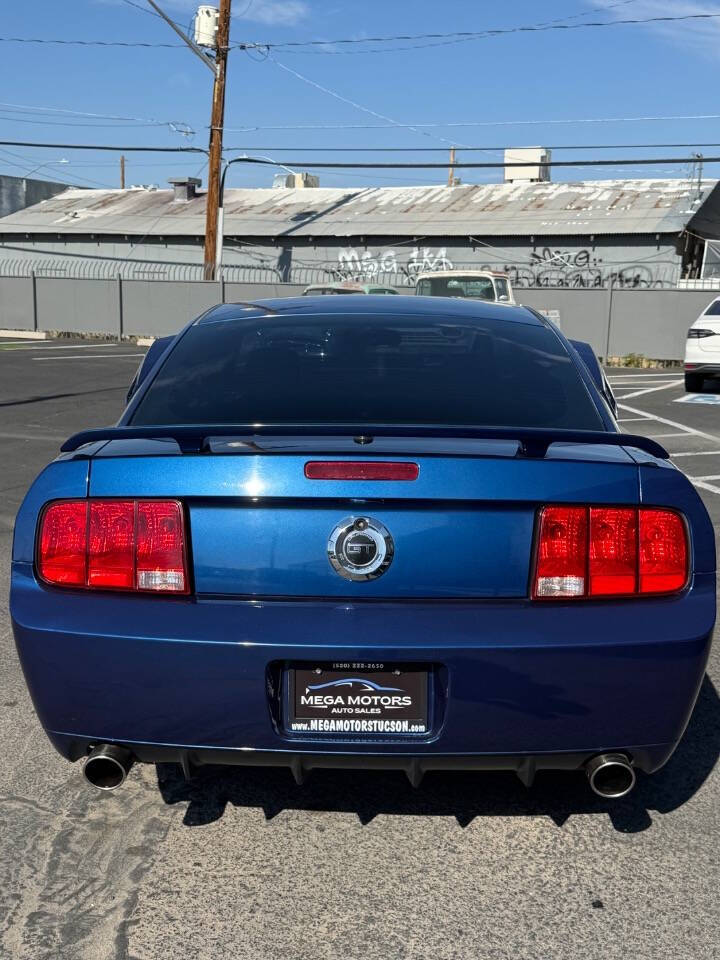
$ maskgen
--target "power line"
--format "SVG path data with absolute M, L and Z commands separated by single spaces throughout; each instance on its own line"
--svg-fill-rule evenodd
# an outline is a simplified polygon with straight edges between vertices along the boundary
M 61 121 L 38 117 L 32 118 L 24 118 L 13 116 L 7 116 L 3 110 L 0 114 L 0 120 L 13 123 L 20 123 L 36 125 L 55 125 L 67 127 L 79 127 L 99 129 L 104 128 L 116 129 L 125 128 L 143 128 L 150 125 L 157 126 L 165 126 L 165 124 L 149 124 L 142 122 L 125 122 L 101 123 L 69 120 Z
M 485 39 L 485 32 L 476 37 L 472 35 L 422 44 L 415 43 L 411 46 L 388 47 L 379 49 L 361 49 L 357 50 L 299 49 L 286 48 L 285 52 L 297 54 L 334 55 L 361 55 L 367 53 L 382 53 L 396 51 L 410 51 L 471 41 L 475 39 Z M 618 2 L 608 4 L 604 7 L 591 8 L 578 14 L 527 25 L 524 30 L 540 30 L 544 28 L 555 28 L 555 25 L 569 24 L 573 20 L 581 19 L 595 13 L 605 13 L 609 10 L 619 6 L 625 6 L 638 0 L 618 0 Z
M 206 150 L 199 147 L 178 147 L 61 143 L 0 140 L 0 146 L 12 146 L 29 148 L 121 152 L 138 152 L 184 154 L 207 154 Z M 308 160 L 290 160 L 288 166 L 336 169 L 447 169 L 449 163 L 419 162 L 331 162 Z M 696 161 L 695 157 L 598 159 L 553 160 L 539 165 L 545 167 L 641 166 L 666 164 L 671 165 L 689 164 Z M 527 162 L 456 162 L 453 166 L 458 169 L 501 169 L 527 166 Z M 273 161 L 260 158 L 242 157 L 243 162 L 252 165 L 277 166 Z M 705 164 L 720 163 L 720 157 L 711 156 L 702 158 Z M 243 152 L 245 148 L 226 148 L 225 153 Z M 377 152 L 383 152 L 381 147 Z
M 637 2 L 639 0 L 616 0 L 616 2 L 610 3 L 603 7 L 591 8 L 585 11 L 566 17 L 558 18 L 529 26 L 537 28 L 546 27 L 556 24 L 562 24 L 589 16 L 594 13 L 604 13 L 613 8 Z M 280 44 L 289 53 L 305 53 L 326 54 L 330 53 L 361 54 L 371 52 L 390 52 L 385 50 L 379 51 L 366 50 L 340 51 L 293 49 Z M 251 48 L 265 52 L 265 59 L 267 59 L 270 47 L 263 45 L 252 45 L 248 44 L 246 50 L 249 54 Z M 388 50 L 408 50 L 421 49 L 425 46 L 432 46 L 441 44 L 428 44 L 419 46 L 391 48 Z M 470 37 L 463 40 L 450 40 L 451 43 L 464 41 L 474 37 Z M 252 6 L 253 0 L 249 0 L 248 6 L 244 13 Z M 485 31 L 478 34 L 478 39 L 485 35 Z M 125 0 L 130 4 L 132 0 Z M 370 42 L 366 40 L 357 42 Z
M 482 169 L 527 167 L 528 162 L 456 162 L 452 164 L 445 162 L 389 162 L 334 162 L 299 160 L 288 160 L 288 166 L 303 166 L 308 168 L 327 169 L 447 169 L 449 165 L 456 169 Z M 543 162 L 537 165 L 542 168 L 559 167 L 631 166 L 643 166 L 663 164 L 674 165 L 693 163 L 697 159 L 693 157 L 673 158 L 641 158 L 564 160 Z M 251 157 L 242 157 L 243 161 L 249 164 L 268 165 L 276 165 L 272 161 Z M 720 163 L 720 156 L 703 157 L 703 164 Z
M 183 44 L 129 41 L 84 40 L 76 39 L 71 40 L 16 37 L 0 37 L 0 42 L 5 43 L 36 44 L 43 44 L 70 46 L 97 47 L 143 48 L 154 49 L 161 48 L 170 49 L 183 49 Z
M 605 7 L 592 8 L 570 16 L 559 18 L 529 25 L 538 28 L 547 27 L 556 24 L 565 24 L 571 21 L 584 18 L 594 13 L 604 13 L 611 9 L 621 6 L 626 6 L 631 3 L 637 2 L 637 0 L 616 0 L 616 2 L 610 3 Z M 380 51 L 374 51 L 365 49 L 336 51 L 323 49 L 317 50 L 297 49 L 285 48 L 287 53 L 310 53 L 323 55 L 330 53 L 357 54 L 361 55 L 368 52 L 386 52 L 386 50 Z M 429 46 L 441 45 L 443 44 L 425 44 L 418 46 L 389 48 L 389 50 L 414 50 Z M 461 40 L 450 40 L 449 43 L 464 42 L 469 38 L 465 38 Z M 269 54 L 269 49 L 264 51 L 266 59 Z
M 91 112 L 74 110 L 66 108 L 59 108 L 46 105 L 31 105 L 0 101 L 0 109 L 9 111 L 18 112 L 30 111 L 36 113 L 62 114 L 77 117 L 91 118 L 112 120 L 133 121 L 163 124 L 167 122 L 133 116 L 102 114 Z
M 149 152 L 172 153 L 195 153 L 208 154 L 206 149 L 198 147 L 129 146 L 103 145 L 94 144 L 52 143 L 4 140 L 0 140 L 0 146 L 14 146 L 36 148 L 109 151 L 122 152 Z
M 447 33 L 404 34 L 363 38 L 343 38 L 328 40 L 289 41 L 273 43 L 242 43 L 233 45 L 237 49 L 284 49 L 323 46 L 355 45 L 371 43 L 408 42 L 428 40 L 454 43 L 510 34 L 611 27 L 625 25 L 638 25 L 720 19 L 720 13 L 696 13 L 673 16 L 661 16 L 578 23 L 551 23 L 490 29 L 482 31 L 458 31 Z M 384 52 L 393 48 L 385 48 Z
M 350 153 L 447 153 L 446 147 L 337 147 L 315 146 L 301 147 L 263 146 L 253 145 L 246 148 L 255 151 L 288 153 L 293 151 L 297 152 Z M 630 149 L 663 149 L 667 148 L 686 149 L 716 147 L 720 148 L 720 142 L 714 143 L 641 143 L 562 145 L 547 146 L 543 149 L 558 151 Z M 455 144 L 459 152 L 497 152 L 527 149 L 526 145 L 478 146 L 462 146 Z
M 34 105 L 0 102 L 0 112 L 5 113 L 24 113 L 28 111 L 35 115 L 36 119 L 21 122 L 53 123 L 57 121 L 50 121 L 42 118 L 41 114 L 60 115 L 97 120 L 106 120 L 133 123 L 144 125 L 165 126 L 184 135 L 190 135 L 195 133 L 191 126 L 183 121 L 171 120 L 162 121 L 152 118 L 144 118 L 133 116 L 111 115 L 40 105 Z
M 579 23 L 552 23 L 491 29 L 483 31 L 460 31 L 448 33 L 409 34 L 363 38 L 341 38 L 330 40 L 321 40 L 274 42 L 259 42 L 231 44 L 229 49 L 250 50 L 262 50 L 353 45 L 373 43 L 432 41 L 428 46 L 477 40 L 495 36 L 552 31 L 564 31 L 632 25 L 643 25 L 659 23 L 673 23 L 719 19 L 720 13 L 697 13 L 674 16 L 662 16 Z M 70 46 L 163 49 L 180 49 L 185 45 L 163 42 L 121 41 L 18 37 L 0 37 L 0 43 L 47 44 Z M 420 45 L 407 48 L 384 48 L 377 50 L 365 49 L 361 52 L 390 52 L 397 49 L 421 49 Z
M 138 3 L 134 2 L 134 0 L 122 0 L 125 4 L 134 8 L 138 10 L 143 13 L 153 16 L 159 19 L 162 19 L 156 12 Z
M 236 133 L 246 133 L 276 131 L 323 131 L 389 129 L 396 127 L 425 129 L 436 128 L 444 128 L 521 126 L 568 125 L 631 122 L 655 122 L 720 120 L 720 114 L 704 114 L 702 115 L 686 115 L 586 118 L 541 120 L 537 119 L 521 120 L 427 122 L 419 122 L 411 124 L 403 124 L 399 123 L 375 125 L 371 124 L 331 123 L 314 123 L 287 125 L 251 126 L 236 128 L 225 127 L 225 132 Z
M 0 157 L 0 161 L 5 164 L 22 170 L 29 171 L 34 165 L 35 161 L 31 158 L 23 157 L 11 151 L 4 150 L 0 150 L 0 154 L 16 158 L 24 162 L 20 164 Z M 68 180 L 64 176 L 61 181 L 52 181 L 55 182 L 60 182 L 68 185 L 81 187 L 85 184 L 102 187 L 107 187 L 110 185 L 73 174 L 73 179 L 77 181 L 82 181 L 82 183 L 74 183 Z
M 186 159 L 169 161 L 141 162 L 133 161 L 132 168 L 135 169 L 152 167 L 157 168 L 167 168 L 169 163 L 174 167 L 182 165 L 185 166 L 197 166 L 197 162 L 198 158 L 192 156 Z M 72 160 L 72 169 L 86 167 L 106 167 L 116 169 L 118 165 L 117 160 Z
M 268 53 L 268 58 L 279 68 L 308 85 L 360 111 L 379 119 L 387 121 L 394 126 L 403 126 L 413 132 L 444 142 L 450 146 L 454 142 L 443 137 L 439 137 L 409 125 L 403 125 L 388 116 L 379 113 L 342 95 L 335 91 L 318 83 L 281 63 Z

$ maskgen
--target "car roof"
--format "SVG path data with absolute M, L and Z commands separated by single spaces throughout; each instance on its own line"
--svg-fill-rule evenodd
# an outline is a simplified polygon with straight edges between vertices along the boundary
M 318 289 L 363 289 L 366 285 L 359 282 L 349 281 L 338 282 L 334 281 L 329 281 L 308 285 L 305 289 L 309 290 Z
M 324 290 L 332 290 L 345 291 L 349 290 L 356 291 L 363 291 L 377 289 L 387 290 L 392 288 L 389 284 L 369 283 L 351 281 L 333 282 L 329 281 L 325 283 L 311 284 L 305 287 L 305 291 Z
M 508 279 L 508 274 L 490 269 L 470 269 L 466 270 L 456 269 L 450 270 L 436 270 L 424 271 L 416 275 L 416 280 L 429 278 L 437 276 L 442 277 L 471 277 L 490 276 L 494 278 L 501 278 Z
M 244 318 L 252 315 L 261 316 L 264 312 L 291 316 L 328 315 L 346 316 L 351 315 L 410 317 L 434 320 L 441 318 L 467 321 L 488 319 L 520 322 L 540 326 L 548 323 L 527 307 L 512 304 L 459 298 L 427 297 L 381 294 L 370 297 L 351 297 L 305 296 L 256 300 L 251 303 L 226 303 L 213 308 L 194 321 L 195 324 L 205 324 Z

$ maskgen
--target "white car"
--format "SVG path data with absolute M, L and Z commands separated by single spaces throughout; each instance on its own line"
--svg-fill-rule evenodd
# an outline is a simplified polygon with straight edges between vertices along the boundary
M 686 347 L 684 367 L 685 391 L 698 393 L 703 392 L 706 379 L 720 377 L 720 297 L 716 297 L 689 329 Z

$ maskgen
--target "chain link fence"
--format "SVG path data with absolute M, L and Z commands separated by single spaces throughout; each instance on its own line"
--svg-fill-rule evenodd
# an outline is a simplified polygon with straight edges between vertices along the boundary
M 519 263 L 493 264 L 486 267 L 507 273 L 516 289 L 546 288 L 551 289 L 605 289 L 610 286 L 625 289 L 673 289 L 686 284 L 680 279 L 680 261 L 654 261 L 651 268 L 644 262 L 566 268 L 568 265 L 543 262 L 537 264 Z M 204 266 L 199 263 L 77 256 L 0 259 L 0 277 L 47 277 L 77 279 L 116 279 L 160 281 L 204 281 Z M 222 269 L 223 280 L 230 283 L 289 283 L 306 286 L 312 284 L 350 280 L 375 283 L 408 291 L 414 288 L 417 276 L 427 268 L 422 264 L 398 264 L 388 271 L 377 259 L 361 259 L 292 264 L 286 268 L 264 264 L 225 264 Z M 487 268 L 476 261 L 455 261 L 451 264 L 454 270 L 476 270 Z M 444 268 L 441 263 L 433 265 L 436 270 Z M 720 276 L 714 282 L 720 285 Z

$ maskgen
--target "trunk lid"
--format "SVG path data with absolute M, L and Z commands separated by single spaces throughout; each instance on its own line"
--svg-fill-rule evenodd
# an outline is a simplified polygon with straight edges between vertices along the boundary
M 260 445 L 242 441 L 211 444 L 211 452 L 187 454 L 172 440 L 111 440 L 91 459 L 90 495 L 96 497 L 153 497 L 182 499 L 188 512 L 194 587 L 196 594 L 251 597 L 366 598 L 520 598 L 528 595 L 536 510 L 544 503 L 635 504 L 639 502 L 638 466 L 623 447 L 555 443 L 544 458 L 520 458 L 516 441 L 421 441 L 407 438 L 374 442 L 372 457 L 358 453 L 358 446 L 347 440 L 310 449 L 315 441 L 275 438 Z M 389 531 L 394 551 L 390 565 L 378 579 L 356 581 L 340 576 L 329 560 L 328 543 L 334 531 L 345 521 L 359 518 L 372 521 Z M 414 481 L 311 480 L 305 477 L 305 463 L 315 459 L 366 462 L 379 459 L 417 463 L 420 472 Z

